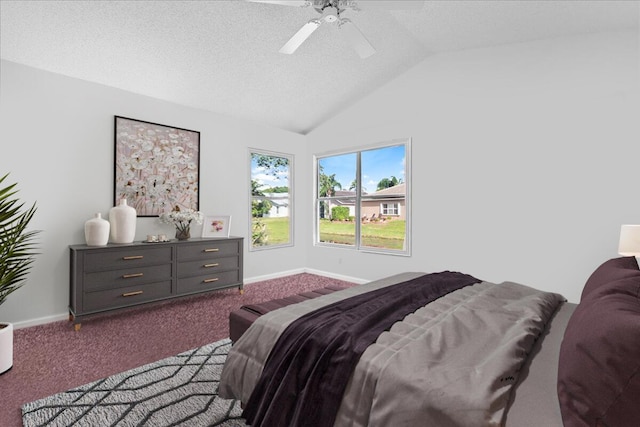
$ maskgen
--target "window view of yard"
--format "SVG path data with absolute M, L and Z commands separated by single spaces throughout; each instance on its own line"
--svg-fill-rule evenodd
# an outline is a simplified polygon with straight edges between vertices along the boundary
M 291 197 L 290 190 L 292 186 L 290 173 L 292 165 L 292 156 L 283 154 L 256 151 L 250 153 L 251 179 L 251 234 L 250 249 L 256 249 L 291 245 L 292 213 L 289 208 L 291 204 Z
M 406 168 L 408 143 L 407 143 L 321 157 L 317 157 L 316 203 L 317 211 L 316 219 L 317 243 L 344 245 L 359 249 L 407 252 L 406 240 L 408 225 L 406 185 L 407 173 Z
M 404 246 L 406 224 L 406 220 L 388 220 L 384 221 L 372 222 L 361 225 L 361 245 L 366 247 L 402 250 Z M 353 221 L 333 221 L 325 219 L 321 219 L 319 229 L 320 241 L 330 243 L 355 245 L 355 225 Z
M 288 217 L 283 217 L 267 218 L 261 217 L 263 218 L 252 218 L 252 230 L 263 230 L 266 237 L 266 241 L 262 242 L 265 245 L 280 245 L 290 243 L 290 223 Z

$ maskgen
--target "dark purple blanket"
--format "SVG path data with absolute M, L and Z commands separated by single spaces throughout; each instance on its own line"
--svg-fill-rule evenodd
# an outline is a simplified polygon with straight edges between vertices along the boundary
M 290 324 L 277 341 L 267 360 L 263 372 L 244 409 L 243 416 L 252 427 L 303 426 L 332 426 L 350 375 L 364 350 L 375 341 L 381 333 L 419 308 L 453 291 L 481 281 L 469 275 L 449 271 L 425 275 L 408 281 L 349 298 L 321 308 L 305 315 Z

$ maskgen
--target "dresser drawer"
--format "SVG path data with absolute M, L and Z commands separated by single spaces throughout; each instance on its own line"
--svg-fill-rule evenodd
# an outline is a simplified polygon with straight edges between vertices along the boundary
M 156 243 L 136 242 L 129 244 L 110 244 L 100 247 L 81 245 L 70 245 L 70 269 L 69 310 L 76 330 L 80 329 L 81 319 L 92 314 L 210 291 L 234 287 L 243 288 L 243 238 L 239 237 L 224 238 L 195 238 L 185 241 L 175 241 Z
M 239 268 L 239 260 L 237 256 L 232 257 L 217 258 L 202 260 L 180 262 L 177 266 L 177 273 L 179 278 L 191 276 L 198 276 L 210 274 L 215 274 L 220 271 L 222 271 Z
M 122 269 L 146 265 L 154 265 L 172 262 L 172 246 L 144 247 L 138 246 L 138 247 L 98 250 L 92 251 L 85 254 L 84 263 L 84 271 L 98 271 L 108 269 Z
M 172 279 L 172 264 L 164 264 L 164 265 L 141 267 L 131 267 L 125 269 L 85 273 L 84 278 L 84 291 L 87 292 L 110 288 L 119 288 L 156 282 Z
M 83 295 L 83 311 L 87 312 L 118 308 L 134 305 L 159 299 L 163 299 L 171 296 L 171 280 L 167 281 L 123 288 L 105 290 L 97 292 L 90 292 Z
M 178 294 L 185 294 L 205 291 L 239 283 L 240 279 L 240 274 L 238 270 L 231 271 L 221 272 L 221 273 L 181 279 L 178 283 Z
M 178 245 L 177 250 L 177 261 L 179 262 L 191 260 L 208 259 L 216 257 L 220 257 L 237 256 L 240 251 L 239 241 L 231 240 L 232 241 L 222 240 L 219 241 L 214 240 L 206 242 L 186 245 Z

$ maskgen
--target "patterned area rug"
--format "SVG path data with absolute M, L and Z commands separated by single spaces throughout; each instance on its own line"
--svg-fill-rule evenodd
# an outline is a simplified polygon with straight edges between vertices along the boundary
M 80 387 L 23 405 L 23 423 L 25 427 L 44 426 L 151 426 L 156 427 L 186 425 L 191 426 L 244 426 L 239 401 L 222 399 L 217 396 L 217 388 L 222 369 L 232 342 L 226 339 L 168 358 L 102 379 Z

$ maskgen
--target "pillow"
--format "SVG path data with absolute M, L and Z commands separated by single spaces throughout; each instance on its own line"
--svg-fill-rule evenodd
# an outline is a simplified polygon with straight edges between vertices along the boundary
M 568 323 L 560 350 L 557 389 L 564 427 L 585 426 L 636 426 L 640 419 L 640 270 L 634 256 L 609 260 L 601 265 L 591 276 L 585 285 L 581 301 Z
M 633 277 L 637 275 L 639 268 L 635 257 L 631 256 L 632 257 L 625 257 L 615 258 L 607 261 L 598 267 L 588 279 L 583 289 L 581 297 L 581 302 L 590 294 L 598 290 L 600 286 L 606 285 L 614 281 L 628 277 Z

